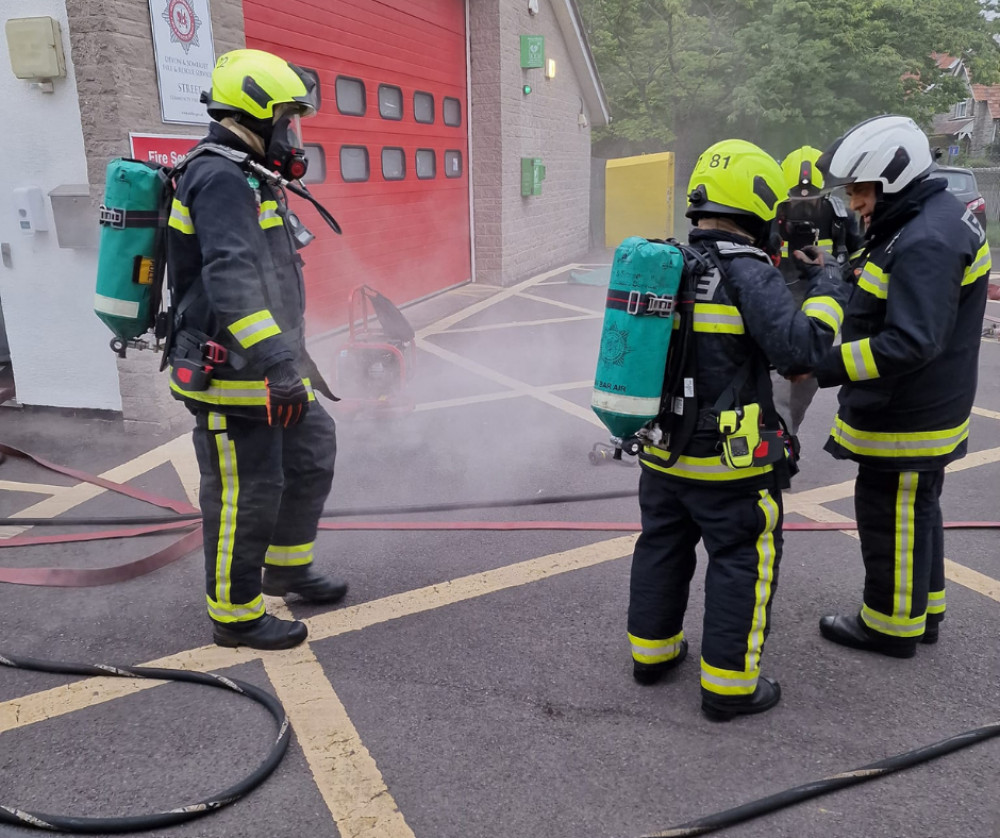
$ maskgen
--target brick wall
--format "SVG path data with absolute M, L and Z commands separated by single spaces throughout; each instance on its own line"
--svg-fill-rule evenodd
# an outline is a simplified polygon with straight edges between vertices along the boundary
M 581 127 L 577 122 L 582 105 L 581 86 L 571 67 L 567 45 L 548 0 L 540 0 L 538 15 L 530 15 L 524 0 L 472 0 L 470 7 L 470 33 L 472 68 L 473 177 L 477 279 L 482 282 L 508 285 L 533 274 L 580 257 L 588 251 L 589 240 L 590 160 L 590 115 L 585 113 L 589 127 Z M 556 78 L 546 80 L 542 69 L 522 70 L 520 66 L 520 34 L 544 34 L 547 58 L 556 59 Z M 540 157 L 547 170 L 541 196 L 522 198 L 520 190 L 520 158 Z M 521 92 L 525 82 L 533 87 L 530 96 Z
M 203 135 L 206 127 L 162 123 L 152 40 L 149 3 L 145 0 L 73 0 L 67 4 L 72 57 L 75 66 L 91 196 L 96 206 L 102 196 L 106 164 L 112 158 L 129 154 L 129 132 Z M 150 352 L 129 351 L 128 358 L 117 362 L 125 428 L 138 433 L 170 433 L 191 426 L 190 414 L 168 394 L 166 375 L 158 373 L 160 355 Z M 216 55 L 245 46 L 242 0 L 211 0 L 212 26 Z

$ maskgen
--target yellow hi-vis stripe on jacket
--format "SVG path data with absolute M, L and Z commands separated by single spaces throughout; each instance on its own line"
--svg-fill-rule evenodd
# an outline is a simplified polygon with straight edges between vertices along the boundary
M 282 226 L 284 222 L 281 216 L 278 212 L 278 206 L 277 201 L 263 201 L 260 206 L 259 215 L 259 224 L 262 229 L 268 229 L 274 227 Z
M 863 267 L 861 273 L 858 277 L 857 286 L 880 299 L 887 299 L 888 295 L 888 291 L 889 275 L 882 268 L 868 260 Z
M 831 296 L 817 296 L 806 299 L 801 306 L 802 312 L 811 318 L 818 320 L 831 328 L 835 335 L 839 334 L 844 318 L 843 307 Z
M 178 199 L 174 198 L 172 202 L 170 216 L 168 222 L 168 226 L 186 235 L 195 235 L 195 229 L 190 214 L 190 209 L 181 203 Z
M 963 278 L 962 285 L 968 285 L 973 283 L 984 275 L 988 275 L 992 267 L 991 253 L 988 242 L 984 242 L 970 266 L 965 272 Z
M 267 338 L 280 334 L 281 331 L 269 310 L 264 309 L 248 315 L 229 325 L 229 330 L 244 349 L 248 349 Z
M 735 306 L 710 303 L 700 303 L 696 302 L 694 306 L 692 325 L 693 331 L 702 333 L 725 334 L 745 334 L 745 327 L 741 314 Z
M 773 464 L 736 469 L 732 469 L 723 463 L 720 456 L 696 457 L 681 455 L 673 466 L 660 465 L 646 458 L 669 459 L 671 453 L 652 446 L 646 446 L 643 451 L 646 456 L 641 462 L 643 466 L 683 479 L 716 482 L 741 480 L 770 473 L 773 469 Z
M 187 390 L 170 378 L 170 389 L 179 396 L 209 405 L 239 407 L 265 407 L 267 403 L 267 391 L 266 382 L 262 380 L 239 380 L 213 379 L 206 390 Z M 308 394 L 308 401 L 315 401 L 315 396 L 308 378 L 302 380 Z
M 881 377 L 871 348 L 871 338 L 865 338 L 861 340 L 842 343 L 840 350 L 847 377 L 852 381 L 859 381 L 875 379 Z
M 944 456 L 953 452 L 969 435 L 969 420 L 954 428 L 937 431 L 925 431 L 892 433 L 864 431 L 851 427 L 838 415 L 831 430 L 831 438 L 846 450 L 858 455 L 888 459 L 899 458 Z

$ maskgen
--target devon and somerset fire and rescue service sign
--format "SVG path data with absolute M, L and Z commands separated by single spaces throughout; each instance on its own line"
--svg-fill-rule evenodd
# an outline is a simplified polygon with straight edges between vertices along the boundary
M 154 50 L 160 96 L 162 120 L 168 123 L 204 124 L 210 122 L 204 107 L 200 102 L 201 91 L 211 88 L 210 79 L 215 60 L 209 0 L 149 0 Z

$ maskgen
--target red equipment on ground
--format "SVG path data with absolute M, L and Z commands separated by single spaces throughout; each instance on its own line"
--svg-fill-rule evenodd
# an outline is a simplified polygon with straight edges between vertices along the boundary
M 349 298 L 349 338 L 338 350 L 336 369 L 337 382 L 336 391 L 341 400 L 337 405 L 337 415 L 351 419 L 363 416 L 367 418 L 387 417 L 410 412 L 414 409 L 414 401 L 403 392 L 405 385 L 413 373 L 415 358 L 415 332 L 405 316 L 388 298 L 369 286 L 362 285 L 353 289 Z

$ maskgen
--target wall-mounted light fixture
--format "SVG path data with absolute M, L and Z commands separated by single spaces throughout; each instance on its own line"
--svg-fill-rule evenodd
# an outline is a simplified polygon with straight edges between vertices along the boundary
M 529 14 L 533 15 L 537 15 L 539 12 L 539 0 L 528 0 L 528 10 Z
M 545 67 L 545 78 L 549 79 L 553 79 L 556 74 L 556 63 L 555 59 L 550 58 L 546 60 Z

